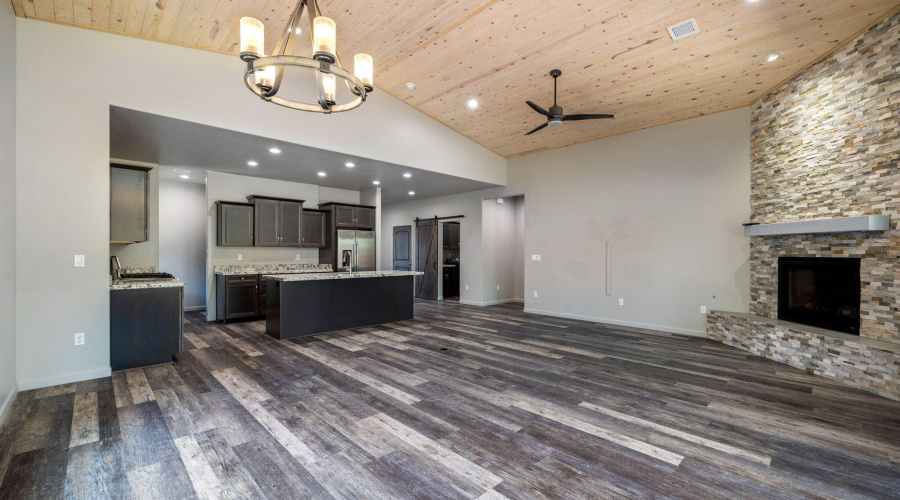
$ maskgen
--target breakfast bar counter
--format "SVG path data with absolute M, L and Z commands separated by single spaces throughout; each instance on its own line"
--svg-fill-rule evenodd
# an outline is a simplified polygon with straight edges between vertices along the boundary
M 413 318 L 413 303 L 414 277 L 423 273 L 410 271 L 369 271 L 349 273 L 282 274 L 262 276 L 266 283 L 267 291 L 266 332 L 276 338 L 283 339 L 404 320 Z

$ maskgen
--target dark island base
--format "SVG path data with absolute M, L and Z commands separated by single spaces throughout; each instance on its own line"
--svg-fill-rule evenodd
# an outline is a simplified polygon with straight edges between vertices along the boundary
M 267 300 L 266 333 L 279 339 L 318 334 L 331 331 L 413 319 L 413 276 L 392 277 L 288 281 L 267 280 Z

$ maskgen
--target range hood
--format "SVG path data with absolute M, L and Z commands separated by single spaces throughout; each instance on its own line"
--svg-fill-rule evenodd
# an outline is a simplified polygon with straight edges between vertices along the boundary
M 800 221 L 762 224 L 744 224 L 744 236 L 769 236 L 799 234 L 856 232 L 886 231 L 890 229 L 890 215 L 868 215 L 863 216 L 816 219 Z

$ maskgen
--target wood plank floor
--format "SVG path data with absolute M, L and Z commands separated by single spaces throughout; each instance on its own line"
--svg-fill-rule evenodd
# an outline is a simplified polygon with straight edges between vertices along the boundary
M 0 434 L 0 498 L 161 498 L 261 498 L 512 499 L 555 498 L 900 498 L 900 403 L 874 396 L 708 340 L 525 314 L 517 304 L 488 307 L 417 301 L 415 320 L 279 342 L 263 334 L 265 323 L 209 324 L 197 313 L 187 315 L 185 351 L 174 364 L 116 373 L 108 378 L 20 393 Z

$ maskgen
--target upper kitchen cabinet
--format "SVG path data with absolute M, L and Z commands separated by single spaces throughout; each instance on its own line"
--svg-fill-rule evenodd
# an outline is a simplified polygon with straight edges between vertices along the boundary
M 443 248 L 457 250 L 460 248 L 460 225 L 457 223 L 445 223 L 443 226 Z
M 326 244 L 326 229 L 327 225 L 326 218 L 327 213 L 323 211 L 311 210 L 303 210 L 303 214 L 302 230 L 303 234 L 302 238 L 303 246 L 311 248 L 323 248 Z
M 110 242 L 122 244 L 144 242 L 148 240 L 148 230 L 149 168 L 124 165 L 112 164 L 110 170 Z
M 302 226 L 303 222 L 303 200 L 290 200 L 253 195 L 246 199 L 255 206 L 255 214 L 254 219 L 255 233 L 254 246 L 287 247 L 304 247 Z
M 324 203 L 319 205 L 319 208 L 325 208 L 333 210 L 335 225 L 337 227 L 342 227 L 366 229 L 375 229 L 375 207 L 370 206 L 335 203 Z
M 254 238 L 254 204 L 217 201 L 217 246 L 246 247 L 253 246 Z

